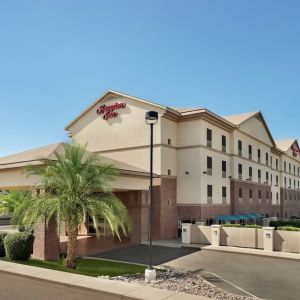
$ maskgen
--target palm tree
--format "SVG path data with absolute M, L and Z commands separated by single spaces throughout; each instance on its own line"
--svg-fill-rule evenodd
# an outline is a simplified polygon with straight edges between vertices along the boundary
M 116 168 L 112 165 L 101 162 L 97 155 L 87 152 L 85 147 L 74 144 L 64 144 L 64 149 L 63 153 L 55 152 L 55 160 L 43 159 L 44 167 L 30 166 L 26 171 L 28 175 L 40 175 L 41 181 L 38 188 L 46 190 L 46 193 L 31 198 L 30 205 L 28 205 L 28 201 L 22 203 L 14 214 L 12 219 L 16 220 L 26 228 L 33 228 L 43 217 L 48 224 L 50 220 L 55 219 L 58 225 L 58 233 L 59 231 L 59 225 L 64 222 L 68 233 L 67 256 L 64 262 L 65 266 L 69 268 L 76 268 L 76 243 L 79 225 L 86 220 L 89 215 L 92 219 L 96 231 L 96 235 L 99 236 L 99 220 L 104 219 L 108 224 L 112 232 L 120 239 L 122 234 L 126 235 L 131 230 L 131 222 L 126 208 L 122 202 L 112 194 L 112 183 L 116 178 L 118 174 Z
M 22 202 L 25 206 L 25 202 L 29 200 L 30 196 L 29 192 L 23 191 L 10 191 L 8 192 L 0 192 L 0 215 L 13 215 L 19 208 L 19 206 Z M 19 215 L 21 215 L 21 212 L 19 212 Z M 18 224 L 18 223 L 19 222 L 15 223 Z

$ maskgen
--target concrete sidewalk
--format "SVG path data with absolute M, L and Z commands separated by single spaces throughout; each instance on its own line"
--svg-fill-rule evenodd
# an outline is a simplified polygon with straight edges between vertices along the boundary
M 205 246 L 201 247 L 202 250 L 206 250 L 217 251 L 234 253 L 251 255 L 255 255 L 265 257 L 276 258 L 294 260 L 300 261 L 300 254 L 298 253 L 281 252 L 273 251 L 266 251 L 261 249 L 243 248 L 238 247 L 222 246 L 217 246 L 207 245 L 209 246 Z
M 135 299 L 144 300 L 199 300 L 206 300 L 210 298 L 182 293 L 142 286 L 130 283 L 116 281 L 75 274 L 53 270 L 8 262 L 0 261 L 0 299 L 11 300 L 15 300 L 19 299 L 26 300 L 51 300 L 55 299 L 64 300 L 80 300 L 84 299 L 95 300 L 120 300 L 118 299 L 129 300 Z

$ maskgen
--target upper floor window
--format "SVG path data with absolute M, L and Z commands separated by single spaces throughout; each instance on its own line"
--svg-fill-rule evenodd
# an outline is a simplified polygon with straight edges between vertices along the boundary
M 172 143 L 170 138 L 168 138 L 168 145 L 171 145 Z
M 273 165 L 273 158 L 274 157 L 270 156 L 270 166 L 272 169 Z
M 289 172 L 291 175 L 291 163 L 289 163 Z
M 269 174 L 270 173 L 266 172 L 266 182 L 264 183 L 268 184 L 269 182 Z
M 238 155 L 241 156 L 242 156 L 242 141 L 240 140 L 238 140 Z
M 238 177 L 241 181 L 242 179 L 242 164 L 238 164 Z
M 287 166 L 287 164 L 285 160 L 284 162 L 284 172 L 286 172 Z
M 276 159 L 276 170 L 278 170 L 278 159 Z
M 300 172 L 300 168 L 298 167 L 297 168 L 297 172 L 299 178 Z
M 207 173 L 208 175 L 212 175 L 212 157 L 207 156 Z
M 276 186 L 278 186 L 279 182 L 279 178 L 277 174 L 276 176 Z
M 226 136 L 222 135 L 222 152 L 226 152 L 226 144 L 227 140 L 226 142 Z
M 267 152 L 265 156 L 266 160 L 266 164 L 268 167 L 269 163 L 269 155 Z
M 212 147 L 212 130 L 211 129 L 207 129 L 207 147 Z
M 249 144 L 248 149 L 249 160 L 252 160 L 252 145 L 250 145 Z
M 293 169 L 293 174 L 296 175 L 296 166 L 294 164 Z
M 259 148 L 257 151 L 258 162 L 260 163 L 261 161 L 261 151 Z
M 258 169 L 258 182 L 261 183 L 261 171 L 262 170 Z
M 227 189 L 226 186 L 222 186 L 222 203 L 225 204 L 226 204 L 227 193 Z
M 212 202 L 212 198 L 213 194 L 212 185 L 207 185 L 207 200 L 208 204 L 211 204 Z
M 287 185 L 287 179 L 288 178 L 284 177 L 284 186 L 286 189 Z
M 227 170 L 226 161 L 222 161 L 222 177 L 225 178 L 226 178 L 226 170 L 227 172 L 226 168 Z
M 253 175 L 252 171 L 252 167 L 249 167 L 249 180 L 252 181 L 252 177 Z

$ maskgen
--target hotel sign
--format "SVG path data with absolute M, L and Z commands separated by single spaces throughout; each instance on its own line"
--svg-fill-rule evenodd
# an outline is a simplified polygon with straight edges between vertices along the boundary
M 102 116 L 104 120 L 107 120 L 113 118 L 115 118 L 119 115 L 118 110 L 123 109 L 125 109 L 126 105 L 127 104 L 123 102 L 121 103 L 116 103 L 112 105 L 103 105 L 99 106 L 97 110 L 97 114 Z

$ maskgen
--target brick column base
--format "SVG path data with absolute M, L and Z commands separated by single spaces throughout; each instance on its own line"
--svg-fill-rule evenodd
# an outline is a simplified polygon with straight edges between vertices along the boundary
M 44 220 L 42 221 L 35 226 L 34 230 L 34 234 L 35 238 L 33 248 L 33 253 L 32 257 L 36 259 L 45 260 L 58 260 L 60 252 L 60 244 L 59 237 L 57 233 L 57 225 L 54 219 L 49 222 L 48 226 Z

